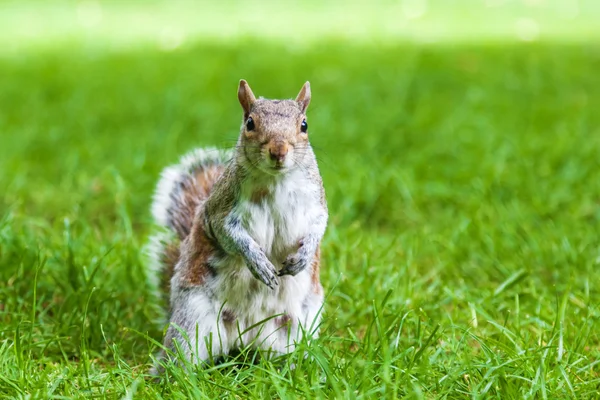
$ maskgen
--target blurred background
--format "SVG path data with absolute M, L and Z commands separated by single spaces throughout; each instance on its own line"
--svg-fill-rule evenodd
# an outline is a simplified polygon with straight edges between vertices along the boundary
M 0 183 L 5 194 L 4 205 L 20 203 L 30 207 L 41 201 L 45 212 L 53 213 L 48 201 L 58 208 L 69 208 L 63 197 L 79 191 L 73 187 L 96 178 L 112 166 L 133 186 L 141 185 L 147 194 L 161 166 L 176 159 L 175 155 L 197 145 L 230 145 L 237 135 L 239 107 L 234 97 L 238 79 L 246 78 L 258 94 L 268 97 L 293 97 L 302 82 L 310 79 L 315 90 L 311 117 L 316 120 L 313 144 L 324 149 L 320 157 L 335 169 L 341 158 L 359 162 L 381 162 L 378 179 L 389 173 L 386 156 L 395 161 L 407 156 L 431 160 L 419 146 L 419 155 L 407 154 L 410 143 L 451 138 L 442 151 L 449 157 L 460 157 L 460 149 L 452 147 L 462 140 L 494 147 L 497 139 L 526 129 L 531 120 L 528 108 L 538 106 L 563 112 L 567 104 L 589 108 L 595 99 L 588 83 L 595 79 L 596 45 L 600 36 L 600 3 L 592 0 L 467 0 L 327 1 L 224 1 L 220 2 L 150 1 L 4 1 L 0 2 L 0 70 L 2 74 L 0 118 L 1 157 L 5 170 L 21 172 L 4 176 Z M 374 206 L 370 214 L 381 212 L 379 222 L 385 224 L 391 211 Z M 63 184 L 59 195 L 48 198 L 39 193 L 45 190 L 54 191 Z M 136 222 L 146 218 L 145 209 L 135 209 Z M 361 216 L 359 210 L 349 207 L 349 215 L 349 221 Z M 370 196 L 368 188 L 359 197 Z M 504 128 L 494 121 L 501 117 Z
M 600 29 L 597 22 L 600 5 L 592 0 L 458 0 L 336 1 L 254 1 L 232 0 L 219 2 L 191 1 L 4 1 L 1 7 L 2 41 L 3 53 L 13 54 L 43 48 L 54 48 L 65 45 L 109 51 L 126 50 L 145 46 L 149 49 L 169 51 L 188 47 L 199 41 L 224 41 L 250 37 L 273 40 L 301 46 L 319 41 L 335 39 L 371 43 L 405 41 L 430 43 L 434 42 L 531 41 L 550 39 L 569 41 L 593 37 Z
M 307 79 L 311 82 L 310 135 L 326 186 L 331 222 L 324 240 L 322 279 L 328 295 L 324 335 L 335 381 L 353 393 L 355 385 L 378 391 L 385 365 L 415 369 L 395 378 L 403 393 L 495 393 L 502 398 L 509 386 L 515 397 L 596 397 L 599 351 L 600 206 L 600 1 L 593 0 L 185 1 L 0 1 L 0 377 L 0 391 L 49 387 L 57 376 L 76 383 L 61 392 L 78 397 L 108 386 L 119 392 L 120 380 L 102 374 L 119 367 L 128 386 L 132 370 L 143 374 L 155 341 L 161 339 L 161 327 L 153 323 L 160 315 L 145 284 L 142 249 L 152 225 L 148 206 L 161 169 L 197 146 L 233 147 L 243 117 L 236 95 L 239 78 L 247 79 L 256 94 L 271 98 L 293 98 Z M 381 299 L 379 345 L 361 343 Z M 425 347 L 418 361 L 403 350 Z M 377 347 L 394 349 L 384 361 Z M 332 379 L 318 388 L 328 397 Z M 480 369 L 493 363 L 496 368 L 484 374 Z

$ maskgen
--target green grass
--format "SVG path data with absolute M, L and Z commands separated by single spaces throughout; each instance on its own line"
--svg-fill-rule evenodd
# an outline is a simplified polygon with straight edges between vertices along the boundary
M 232 38 L 218 43 L 196 40 L 170 53 L 142 44 L 127 51 L 61 46 L 10 53 L 0 60 L 0 395 L 8 398 L 121 397 L 127 393 L 135 398 L 499 398 L 598 398 L 600 394 L 600 289 L 600 46 L 598 40 L 478 43 L 411 44 L 392 40 L 374 45 L 330 38 L 299 47 L 265 39 Z M 227 363 L 190 374 L 173 366 L 168 379 L 155 382 L 146 375 L 164 328 L 155 322 L 161 315 L 145 283 L 142 247 L 151 229 L 149 201 L 160 170 L 192 147 L 208 145 L 231 146 L 242 118 L 235 94 L 238 79 L 247 78 L 257 95 L 292 98 L 308 78 L 314 94 L 308 118 L 329 201 L 330 223 L 324 242 L 322 280 L 328 297 L 321 338 L 285 360 L 246 362 L 247 353 Z

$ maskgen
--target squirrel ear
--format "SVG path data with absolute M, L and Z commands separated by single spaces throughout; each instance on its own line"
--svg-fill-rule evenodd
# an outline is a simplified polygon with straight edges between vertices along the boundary
M 300 104 L 303 113 L 305 113 L 307 109 L 311 99 L 311 96 L 310 83 L 307 81 L 303 86 L 298 95 L 295 101 Z
M 250 87 L 246 81 L 242 79 L 239 84 L 238 93 L 238 98 L 241 105 L 244 111 L 245 118 L 247 118 L 252 106 L 256 99 Z

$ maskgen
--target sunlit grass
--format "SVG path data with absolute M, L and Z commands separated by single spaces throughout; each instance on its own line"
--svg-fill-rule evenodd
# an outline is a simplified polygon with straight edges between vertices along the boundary
M 190 1 L 135 1 L 113 2 L 91 0 L 77 1 L 52 1 L 38 2 L 9 1 L 0 3 L 1 48 L 0 55 L 12 55 L 41 48 L 53 48 L 66 45 L 85 48 L 126 49 L 139 44 L 169 51 L 199 40 L 229 40 L 239 38 L 259 38 L 304 45 L 326 39 L 343 39 L 365 43 L 403 41 L 423 43 L 432 42 L 472 42 L 556 40 L 563 41 L 592 40 L 600 38 L 600 3 L 593 0 L 463 0 L 342 1 L 338 0 L 321 1 L 311 0 L 301 2 L 251 1 L 194 2 Z

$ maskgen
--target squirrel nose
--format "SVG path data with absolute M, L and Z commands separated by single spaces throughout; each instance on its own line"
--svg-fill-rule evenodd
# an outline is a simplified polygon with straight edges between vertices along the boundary
M 286 145 L 282 145 L 274 148 L 269 148 L 269 153 L 271 160 L 275 161 L 278 163 L 282 163 L 284 160 L 288 152 L 288 148 Z

